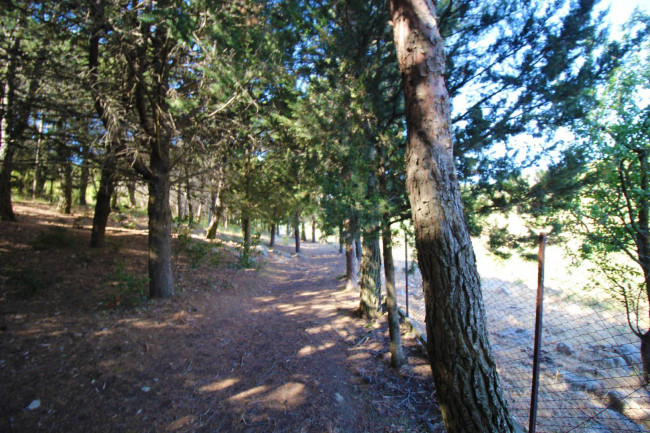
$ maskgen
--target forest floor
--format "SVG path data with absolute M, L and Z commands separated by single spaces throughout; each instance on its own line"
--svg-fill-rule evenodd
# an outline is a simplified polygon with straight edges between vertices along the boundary
M 343 290 L 344 257 L 328 244 L 304 243 L 302 255 L 291 254 L 291 247 L 281 245 L 270 252 L 257 269 L 243 269 L 238 263 L 236 245 L 231 238 L 212 243 L 191 239 L 174 239 L 174 272 L 177 294 L 168 300 L 146 300 L 141 293 L 146 290 L 147 236 L 142 219 L 123 218 L 108 228 L 108 245 L 102 249 L 88 248 L 92 213 L 89 209 L 78 210 L 75 216 L 61 216 L 42 203 L 15 203 L 18 223 L 0 222 L 0 431 L 99 432 L 366 432 L 443 432 L 428 363 L 414 337 L 402 330 L 409 365 L 397 370 L 390 367 L 386 318 L 371 323 L 357 317 L 358 292 Z

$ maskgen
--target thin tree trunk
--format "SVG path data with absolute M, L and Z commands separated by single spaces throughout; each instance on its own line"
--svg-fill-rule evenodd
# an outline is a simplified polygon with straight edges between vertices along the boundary
M 129 180 L 126 182 L 126 186 L 128 194 L 130 204 L 131 208 L 137 208 L 136 191 L 136 182 L 133 180 Z
M 352 234 L 351 219 L 346 219 L 344 226 L 345 252 L 346 258 L 346 289 L 356 290 L 358 287 L 358 259 L 357 261 L 354 245 L 354 238 Z
M 110 202 L 115 187 L 116 167 L 116 162 L 114 156 L 109 153 L 105 158 L 100 175 L 100 183 L 96 195 L 96 199 L 90 243 L 90 247 L 99 248 L 105 246 L 105 233 L 109 215 L 111 211 Z M 107 146 L 110 152 L 111 147 Z
M 58 211 L 68 215 L 72 213 L 72 195 L 73 191 L 72 178 L 72 166 L 71 162 L 66 160 L 62 171 L 61 182 L 61 188 L 58 202 L 57 207 Z
M 305 222 L 303 221 L 301 221 L 301 240 L 304 242 L 306 242 L 306 237 Z
M 312 237 L 312 243 L 315 243 L 316 241 L 316 223 L 314 219 L 312 219 L 311 222 L 312 234 L 311 239 Z
M 392 235 L 389 222 L 386 217 L 382 231 L 382 241 L 384 264 L 384 271 L 386 286 L 386 299 L 390 340 L 391 361 L 391 365 L 396 368 L 401 367 L 406 361 L 402 347 L 399 316 L 395 284 L 395 274 L 392 247 Z
M 276 225 L 275 223 L 271 223 L 270 232 L 270 238 L 269 247 L 271 247 L 271 248 L 275 246 L 276 236 Z
M 360 232 L 356 229 L 355 236 L 355 249 L 357 260 L 359 263 L 362 259 L 362 245 L 363 245 Z
M 185 183 L 186 197 L 188 213 L 188 219 L 191 224 L 194 220 L 194 210 L 192 202 L 192 192 L 191 183 L 187 170 L 185 170 L 186 179 Z
M 119 212 L 119 208 L 118 204 L 119 198 L 119 188 L 118 181 L 116 180 L 111 203 L 111 210 L 114 212 Z
M 381 314 L 381 257 L 379 241 L 379 227 L 373 227 L 364 231 L 363 240 L 363 250 L 361 263 L 360 302 L 360 311 L 363 317 L 370 319 L 377 317 Z
M 246 215 L 242 217 L 242 227 L 244 247 L 245 251 L 249 251 L 251 247 L 251 230 L 250 217 Z
M 300 242 L 301 238 L 300 237 L 300 212 L 298 212 L 295 217 L 294 224 L 295 249 L 296 253 L 300 253 L 300 246 L 301 248 Z
M 181 188 L 180 184 L 179 184 L 176 189 L 176 201 L 177 217 L 180 222 L 183 218 L 184 212 L 183 213 L 183 208 L 182 197 Z
M 32 190 L 32 198 L 35 199 L 41 196 L 43 189 L 45 180 L 43 175 L 42 152 L 42 138 L 44 126 L 43 125 L 43 120 L 42 117 L 37 124 L 38 136 L 36 144 L 35 164 L 34 173 L 33 185 Z
M 407 190 L 411 205 L 416 242 L 425 298 L 428 352 L 444 422 L 448 432 L 507 433 L 522 430 L 511 417 L 501 390 L 500 383 L 488 338 L 481 288 L 471 241 L 463 216 L 459 185 L 454 163 L 450 121 L 451 108 L 444 80 L 445 63 L 444 44 L 438 30 L 433 2 L 429 0 L 390 0 L 396 50 L 404 87 L 407 128 Z
M 88 145 L 82 145 L 81 155 L 82 159 L 80 169 L 79 194 L 79 205 L 86 206 L 87 202 L 86 198 L 90 172 L 89 167 L 88 155 L 90 150 Z

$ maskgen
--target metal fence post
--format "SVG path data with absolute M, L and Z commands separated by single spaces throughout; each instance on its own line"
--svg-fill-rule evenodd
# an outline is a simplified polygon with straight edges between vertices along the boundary
M 539 239 L 538 268 L 538 277 L 537 300 L 536 312 L 535 333 L 533 361 L 533 374 L 532 381 L 531 400 L 529 422 L 529 433 L 535 433 L 536 425 L 537 407 L 539 384 L 539 362 L 542 334 L 543 304 L 544 280 L 544 269 L 546 234 L 540 232 Z

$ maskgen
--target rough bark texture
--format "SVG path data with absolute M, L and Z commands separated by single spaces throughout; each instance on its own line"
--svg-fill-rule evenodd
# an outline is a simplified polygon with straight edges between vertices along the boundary
M 150 297 L 165 298 L 174 295 L 171 265 L 171 211 L 169 203 L 170 197 L 169 162 L 168 156 L 169 152 L 169 143 L 162 143 L 156 147 L 163 152 L 152 151 L 150 166 L 152 177 L 149 181 L 148 227 L 149 231 L 149 263 Z
M 377 226 L 364 231 L 362 245 L 361 273 L 360 292 L 360 311 L 363 317 L 372 318 L 379 316 L 381 313 L 381 257 L 379 241 L 379 230 Z
M 407 189 L 411 205 L 419 264 L 422 274 L 425 298 L 428 350 L 439 402 L 448 433 L 467 432 L 505 433 L 519 430 L 509 413 L 500 386 L 485 325 L 485 313 L 473 249 L 463 217 L 459 186 L 454 164 L 450 122 L 450 104 L 444 80 L 445 57 L 443 41 L 438 30 L 432 0 L 391 0 L 391 9 L 395 43 L 404 89 L 408 133 L 407 142 Z
M 115 186 L 115 175 L 116 171 L 114 158 L 107 156 L 102 167 L 101 171 L 99 188 L 96 195 L 96 199 L 90 243 L 90 247 L 99 248 L 105 246 L 105 233 L 106 227 L 111 210 L 110 206 L 110 202 Z
M 382 243 L 384 263 L 384 270 L 386 289 L 386 299 L 390 340 L 391 361 L 391 365 L 396 368 L 401 367 L 406 361 L 403 351 L 401 339 L 400 324 L 395 285 L 395 274 L 392 249 L 392 236 L 389 222 L 385 222 L 382 231 Z

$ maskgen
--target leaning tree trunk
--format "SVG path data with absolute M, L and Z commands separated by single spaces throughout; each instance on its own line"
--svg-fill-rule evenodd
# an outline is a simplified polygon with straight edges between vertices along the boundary
M 384 263 L 384 270 L 386 289 L 386 301 L 388 316 L 389 333 L 390 339 L 391 365 L 396 368 L 400 367 L 406 362 L 402 346 L 399 316 L 396 292 L 395 283 L 395 274 L 392 247 L 392 235 L 390 226 L 390 222 L 387 217 L 382 230 L 382 243 Z
M 114 158 L 110 153 L 110 146 L 106 157 L 100 173 L 100 183 L 96 195 L 96 201 L 90 242 L 90 246 L 96 248 L 100 248 L 104 246 L 105 242 L 105 234 L 109 216 L 111 211 L 110 202 L 115 187 L 116 169 L 116 162 Z
M 221 167 L 219 167 L 216 188 L 211 197 L 210 204 L 210 211 L 212 218 L 209 224 L 208 231 L 206 237 L 208 239 L 216 239 L 216 235 L 219 223 L 223 216 L 223 212 L 224 210 L 221 197 L 223 186 L 223 171 Z
M 463 216 L 459 185 L 454 163 L 450 121 L 450 103 L 444 80 L 445 65 L 444 44 L 438 29 L 432 0 L 390 0 L 395 43 L 404 89 L 407 126 L 407 190 L 410 200 L 426 308 L 427 347 L 445 427 L 449 433 L 466 432 L 507 433 L 519 430 L 509 411 L 502 392 L 487 334 L 485 312 L 473 248 Z
M 361 275 L 360 290 L 360 311 L 363 317 L 368 319 L 378 317 L 381 313 L 381 257 L 379 241 L 379 228 L 376 226 L 364 231 L 362 245 Z

